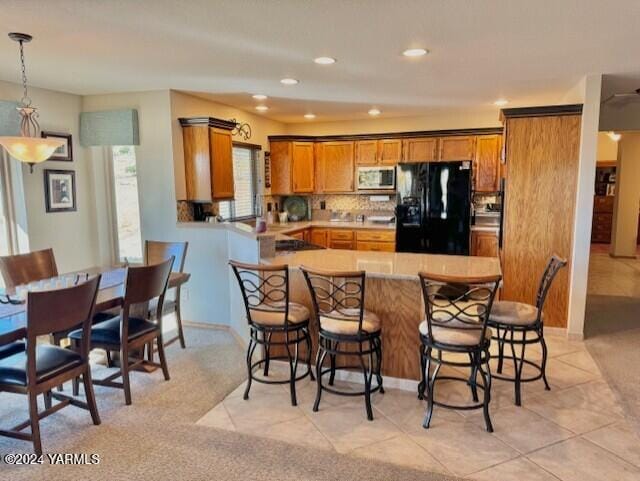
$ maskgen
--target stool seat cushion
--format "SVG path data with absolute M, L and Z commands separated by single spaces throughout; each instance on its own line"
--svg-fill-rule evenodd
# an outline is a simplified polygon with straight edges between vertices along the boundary
M 51 345 L 40 345 L 36 347 L 36 382 L 40 383 L 55 376 L 82 364 L 82 360 L 79 354 L 69 349 L 66 349 Z M 26 352 L 23 351 L 0 361 L 0 384 L 23 386 L 27 386 L 27 376 L 26 371 L 27 357 Z
M 24 341 L 18 341 L 8 344 L 0 346 L 0 359 L 6 358 L 18 353 L 24 352 L 26 349 L 26 345 Z
M 480 324 L 476 327 L 466 323 L 454 319 L 446 324 L 447 327 L 433 323 L 432 328 L 433 341 L 439 343 L 455 346 L 475 346 L 481 344 L 482 326 Z M 419 324 L 419 332 L 424 336 L 428 336 L 428 326 L 426 320 Z M 485 341 L 490 340 L 492 333 L 488 327 L 485 332 Z
M 276 303 L 272 304 L 262 304 L 259 309 L 250 309 L 250 313 L 252 322 L 259 325 L 268 326 L 284 326 L 284 320 L 285 316 L 284 309 L 284 303 Z M 289 302 L 288 318 L 289 324 L 298 324 L 309 320 L 310 316 L 310 312 L 304 305 L 293 302 Z
M 120 317 L 116 317 L 109 320 L 92 325 L 90 332 L 91 343 L 100 344 L 120 345 L 121 341 L 120 336 L 120 327 L 121 321 Z M 145 319 L 132 317 L 129 321 L 128 337 L 130 341 L 142 335 L 159 329 L 158 325 Z M 69 338 L 76 340 L 82 340 L 82 328 L 69 333 Z
M 506 325 L 523 326 L 527 326 L 535 323 L 537 320 L 538 311 L 536 307 L 528 304 L 511 301 L 496 301 L 492 307 L 489 318 L 489 322 Z
M 335 311 L 320 316 L 320 326 L 322 330 L 333 334 L 344 335 L 357 335 L 359 324 L 359 309 L 346 309 L 339 312 Z M 376 314 L 370 311 L 364 310 L 363 314 L 362 331 L 370 334 L 379 332 L 381 328 L 381 324 L 380 320 Z

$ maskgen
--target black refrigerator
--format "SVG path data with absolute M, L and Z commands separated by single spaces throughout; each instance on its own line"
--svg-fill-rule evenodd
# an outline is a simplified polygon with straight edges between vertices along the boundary
M 467 161 L 416 163 L 399 164 L 397 172 L 396 242 L 396 252 L 430 253 L 462 255 L 469 255 L 471 207 L 471 162 Z

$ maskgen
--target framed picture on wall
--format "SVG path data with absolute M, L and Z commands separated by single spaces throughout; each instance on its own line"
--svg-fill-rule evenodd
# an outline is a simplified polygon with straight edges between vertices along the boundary
M 45 204 L 47 213 L 77 211 L 76 199 L 75 176 L 75 172 L 70 170 L 54 170 L 46 169 L 44 172 L 45 194 Z
M 55 161 L 73 161 L 72 146 L 72 135 L 70 134 L 57 133 L 42 131 L 40 135 L 44 138 L 51 138 L 61 140 L 65 142 L 62 146 L 55 150 L 53 154 L 48 160 Z

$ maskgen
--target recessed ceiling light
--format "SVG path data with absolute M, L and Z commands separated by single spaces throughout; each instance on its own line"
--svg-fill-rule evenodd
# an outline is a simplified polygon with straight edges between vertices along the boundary
M 418 57 L 426 55 L 429 51 L 423 48 L 409 48 L 411 49 L 406 49 L 403 53 L 404 56 L 409 57 Z
M 284 78 L 280 80 L 281 83 L 285 85 L 295 85 L 299 83 L 300 82 L 296 79 L 292 78 Z
M 315 119 L 316 117 L 316 115 L 312 113 L 308 113 L 304 115 L 304 118 L 309 119 Z
M 257 100 L 266 100 L 267 98 L 267 96 L 263 94 L 255 94 L 251 97 Z
M 510 102 L 506 99 L 501 98 L 501 99 L 496 100 L 494 103 L 494 105 L 499 106 L 504 106 L 508 104 Z
M 262 112 L 267 111 L 269 109 L 268 106 L 263 105 L 259 105 L 255 107 L 256 110 Z
M 368 111 L 368 114 L 372 116 L 376 116 L 381 114 L 381 112 L 380 110 L 376 108 L 373 108 Z
M 328 65 L 336 63 L 336 59 L 331 57 L 322 56 L 314 59 L 314 62 L 318 64 L 324 65 Z
M 607 134 L 612 141 L 617 142 L 621 139 L 621 134 L 613 131 L 611 131 L 607 133 Z

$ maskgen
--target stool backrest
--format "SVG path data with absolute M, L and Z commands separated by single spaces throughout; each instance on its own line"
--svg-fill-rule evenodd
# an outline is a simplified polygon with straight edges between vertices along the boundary
M 253 317 L 255 310 L 277 315 L 282 314 L 283 318 L 282 324 L 286 327 L 288 323 L 289 297 L 289 273 L 287 265 L 270 265 L 243 263 L 231 259 L 229 263 L 239 284 L 243 299 L 249 324 L 255 324 Z
M 567 265 L 567 260 L 560 257 L 554 254 L 548 262 L 542 276 L 536 296 L 536 306 L 538 309 L 538 316 L 541 316 L 543 306 L 552 283 L 560 269 Z
M 429 338 L 434 339 L 432 331 L 434 327 L 445 329 L 480 331 L 478 338 L 480 343 L 484 342 L 488 319 L 492 304 L 502 276 L 465 277 L 437 275 L 431 273 L 419 272 L 425 307 L 425 314 Z
M 8 288 L 58 276 L 58 272 L 54 256 L 53 250 L 51 248 L 22 254 L 0 257 L 0 271 L 4 279 L 5 285 Z
M 145 245 L 144 262 L 148 265 L 161 263 L 161 262 L 171 258 L 173 256 L 175 259 L 173 265 L 174 272 L 183 272 L 186 256 L 188 246 L 188 242 L 174 242 L 154 241 L 146 240 Z
M 312 300 L 317 321 L 321 316 L 344 322 L 358 322 L 358 332 L 361 334 L 364 311 L 366 271 L 327 271 L 315 269 L 311 269 L 301 266 L 300 268 L 306 280 Z

